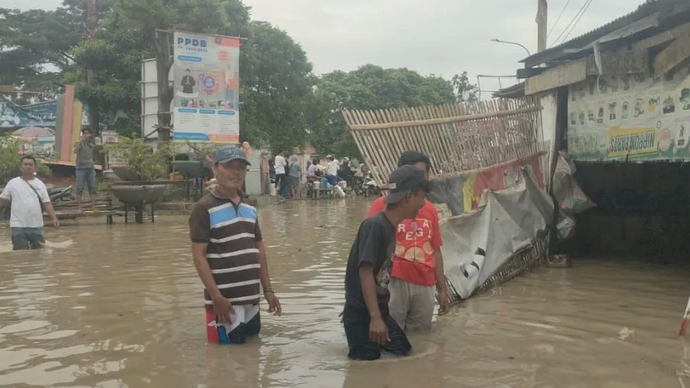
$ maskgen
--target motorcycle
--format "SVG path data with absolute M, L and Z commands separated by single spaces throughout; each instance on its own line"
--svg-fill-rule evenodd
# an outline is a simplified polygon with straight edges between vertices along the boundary
M 363 181 L 361 190 L 365 197 L 374 196 L 381 196 L 381 191 L 373 178 L 373 177 L 370 173 Z

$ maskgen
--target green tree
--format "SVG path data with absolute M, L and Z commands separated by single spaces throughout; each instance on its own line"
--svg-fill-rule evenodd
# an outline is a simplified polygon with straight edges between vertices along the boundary
M 316 80 L 312 73 L 312 66 L 302 48 L 283 31 L 265 22 L 253 22 L 250 26 L 251 35 L 242 47 L 241 79 L 242 111 L 242 137 L 255 145 L 270 145 L 274 151 L 291 151 L 294 147 L 303 146 L 306 142 L 308 127 L 305 112 L 310 106 L 313 96 L 313 88 Z
M 63 6 L 51 11 L 36 9 L 22 11 L 15 9 L 0 8 L 0 85 L 7 85 L 22 89 L 46 92 L 46 98 L 52 98 L 60 89 L 62 73 L 76 65 L 74 58 L 70 51 L 84 38 L 84 25 L 86 17 L 86 8 L 84 0 L 65 0 Z M 97 13 L 102 14 L 108 11 L 114 0 L 99 0 L 97 4 Z
M 467 72 L 466 71 L 459 74 L 457 74 L 451 79 L 451 83 L 454 91 L 456 95 L 458 102 L 462 102 L 469 101 L 467 102 L 477 101 L 478 97 L 478 87 L 475 85 L 470 83 Z
M 319 109 L 314 109 L 314 122 L 320 124 L 311 133 L 309 139 L 320 153 L 331 153 L 343 156 L 360 156 L 352 135 L 346 130 L 342 110 L 375 109 L 384 109 L 453 103 L 457 99 L 451 82 L 433 75 L 423 76 L 414 71 L 406 69 L 386 69 L 370 64 L 348 73 L 337 71 L 324 75 L 319 81 L 314 97 L 316 106 L 326 107 L 327 117 L 319 113 Z

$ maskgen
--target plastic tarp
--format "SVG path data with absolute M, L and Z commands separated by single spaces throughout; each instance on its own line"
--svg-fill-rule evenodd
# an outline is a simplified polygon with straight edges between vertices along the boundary
M 546 232 L 553 217 L 554 207 L 552 199 L 538 185 L 536 179 L 529 169 L 523 169 L 516 185 L 500 191 L 486 191 L 481 199 L 480 205 L 476 211 L 455 216 L 442 220 L 441 227 L 444 243 L 442 250 L 446 275 L 449 282 L 462 299 L 468 298 L 495 275 L 507 263 L 518 253 L 530 248 L 539 234 Z M 455 185 L 449 184 L 443 186 L 435 186 L 437 190 L 443 187 L 450 189 Z M 451 196 L 447 193 L 437 193 L 447 198 Z

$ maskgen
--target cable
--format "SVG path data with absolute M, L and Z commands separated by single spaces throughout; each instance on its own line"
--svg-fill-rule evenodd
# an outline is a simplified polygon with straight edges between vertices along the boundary
M 577 18 L 581 15 L 582 11 L 590 4 L 592 0 L 585 0 L 585 2 L 583 5 L 570 22 L 564 29 L 561 33 L 554 41 L 551 46 L 552 47 L 556 45 L 557 43 L 563 36 L 573 24 Z
M 557 25 L 568 6 L 572 0 L 568 0 L 567 2 L 560 13 L 556 21 L 552 27 L 549 31 L 547 35 L 547 39 L 549 37 Z
M 572 27 L 570 31 L 566 35 L 563 39 L 562 43 L 566 41 L 566 40 L 569 36 L 574 30 L 577 25 L 588 9 L 591 4 L 593 0 L 589 0 L 586 7 L 585 8 L 578 19 Z

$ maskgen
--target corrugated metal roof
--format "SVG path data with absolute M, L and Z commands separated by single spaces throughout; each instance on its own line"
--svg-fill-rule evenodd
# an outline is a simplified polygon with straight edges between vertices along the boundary
M 612 32 L 638 20 L 651 16 L 655 13 L 668 10 L 677 5 L 687 5 L 689 0 L 647 0 L 644 4 L 640 5 L 637 10 L 616 19 L 600 27 L 561 44 L 530 56 L 520 61 L 526 64 L 526 67 L 532 67 L 538 65 L 547 61 L 556 59 L 561 54 L 565 54 L 564 50 L 583 47 Z

